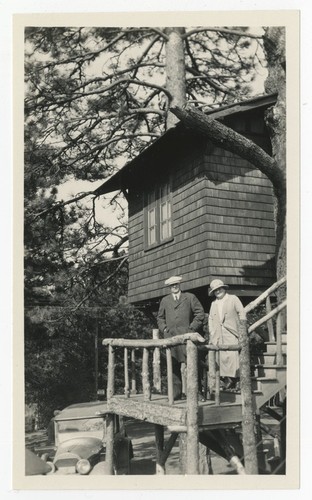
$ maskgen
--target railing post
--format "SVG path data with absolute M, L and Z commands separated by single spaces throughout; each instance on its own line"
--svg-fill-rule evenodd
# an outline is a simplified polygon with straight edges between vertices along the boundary
M 187 343 L 187 415 L 186 419 L 187 429 L 187 474 L 199 474 L 199 443 L 198 420 L 198 371 L 197 367 L 198 359 L 197 346 L 192 341 L 188 340 Z
M 114 349 L 110 344 L 108 347 L 108 369 L 107 390 L 107 400 L 108 400 L 113 396 L 114 392 L 114 388 L 115 368 L 115 356 Z
M 172 364 L 171 350 L 170 348 L 166 348 L 166 352 L 167 370 L 167 386 L 168 398 L 169 404 L 173 404 L 174 400 L 173 393 L 173 383 Z
M 136 375 L 135 358 L 135 350 L 136 349 L 132 348 L 131 353 L 131 394 L 136 394 Z
M 209 399 L 213 399 L 213 391 L 215 391 L 216 383 L 216 364 L 215 351 L 209 349 L 208 354 L 208 381 Z
M 216 351 L 215 352 L 215 403 L 216 405 L 220 405 L 220 351 L 218 350 Z
M 276 362 L 277 366 L 282 366 L 283 362 L 282 345 L 282 320 L 281 322 L 283 311 L 282 311 L 277 314 L 276 323 Z
M 149 368 L 148 366 L 149 352 L 147 348 L 143 348 L 143 352 L 142 373 L 142 381 L 143 387 L 144 401 L 148 401 L 151 399 L 151 395 L 149 377 Z
M 187 383 L 186 376 L 187 378 L 186 371 L 186 363 L 182 362 L 181 365 L 180 369 L 181 371 L 181 375 L 182 389 L 182 393 L 185 394 L 187 393 Z
M 271 319 L 267 322 L 269 337 L 269 341 L 271 342 L 275 341 L 274 334 L 273 320 Z M 266 312 L 267 314 L 271 312 L 272 310 L 270 298 L 270 296 L 269 295 L 266 299 Z
M 161 393 L 161 381 L 160 360 L 160 349 L 156 347 L 155 349 L 154 347 L 153 358 L 153 388 L 157 393 Z M 159 330 L 157 329 L 153 329 L 153 339 L 159 339 Z
M 126 346 L 124 349 L 124 371 L 125 381 L 124 392 L 126 397 L 129 398 L 130 394 L 129 381 L 128 359 L 128 349 Z
M 257 453 L 255 430 L 255 424 L 253 408 L 253 404 L 251 383 L 250 360 L 249 345 L 247 331 L 247 321 L 245 319 L 239 321 L 239 343 L 241 348 L 240 355 L 240 378 L 241 386 L 242 408 L 242 431 L 245 467 L 246 475 L 258 474 Z

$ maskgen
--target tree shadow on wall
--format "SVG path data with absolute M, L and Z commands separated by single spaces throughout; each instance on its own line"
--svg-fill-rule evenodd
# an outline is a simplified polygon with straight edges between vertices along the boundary
M 251 279 L 253 281 L 249 284 L 253 285 L 258 284 L 257 282 L 259 279 L 259 283 L 263 284 L 263 282 L 268 283 L 268 287 L 273 284 L 276 280 L 276 264 L 275 257 L 272 257 L 260 265 L 247 265 L 243 266 L 240 272 L 242 276 L 249 280 Z

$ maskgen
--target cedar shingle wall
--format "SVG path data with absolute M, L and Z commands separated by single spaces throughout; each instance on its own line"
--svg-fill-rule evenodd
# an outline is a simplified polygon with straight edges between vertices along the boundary
M 207 260 L 206 231 L 199 231 L 199 227 L 203 227 L 207 222 L 206 217 L 205 196 L 206 182 L 204 166 L 199 164 L 193 169 L 189 169 L 189 162 L 183 161 L 178 167 L 174 175 L 172 207 L 173 211 L 173 227 L 174 241 L 165 244 L 156 248 L 144 252 L 143 211 L 143 196 L 130 193 L 129 212 L 129 246 L 130 250 L 129 261 L 129 300 L 133 302 L 158 296 L 164 280 L 171 274 L 188 270 L 195 276 L 196 272 L 199 278 L 205 272 L 204 267 Z
M 214 148 L 212 152 L 198 151 L 193 159 L 181 162 L 173 168 L 173 241 L 144 252 L 143 214 L 143 196 L 139 189 L 136 193 L 130 191 L 129 214 L 129 302 L 136 302 L 161 296 L 168 291 L 163 285 L 164 279 L 173 274 L 182 274 L 184 278 L 184 289 L 188 290 L 206 285 L 215 277 L 219 277 L 231 285 L 251 285 L 267 287 L 276 279 L 269 261 L 274 257 L 275 245 L 272 190 L 270 182 L 247 162 L 220 148 Z

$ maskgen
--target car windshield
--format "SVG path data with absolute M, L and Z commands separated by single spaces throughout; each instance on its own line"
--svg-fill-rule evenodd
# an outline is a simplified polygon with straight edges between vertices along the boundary
M 63 421 L 58 421 L 56 424 L 56 431 L 59 444 L 60 443 L 65 441 L 65 440 L 82 436 L 93 437 L 99 437 L 102 441 L 105 437 L 106 431 L 105 420 L 102 418 L 90 418 L 86 419 L 75 419 Z

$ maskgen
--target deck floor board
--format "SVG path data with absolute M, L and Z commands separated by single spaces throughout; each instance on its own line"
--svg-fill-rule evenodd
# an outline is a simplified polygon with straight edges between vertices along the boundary
M 129 397 L 122 395 L 114 395 L 108 403 L 112 413 L 126 416 L 149 422 L 166 426 L 181 426 L 186 425 L 186 400 L 181 400 L 175 401 L 173 405 L 170 404 L 166 395 L 152 394 L 151 400 L 144 400 L 143 394 L 134 394 Z M 217 428 L 221 426 L 230 426 L 241 422 L 241 404 L 235 401 L 223 401 L 220 405 L 216 405 L 213 400 L 198 401 L 198 422 L 200 427 L 204 427 Z

